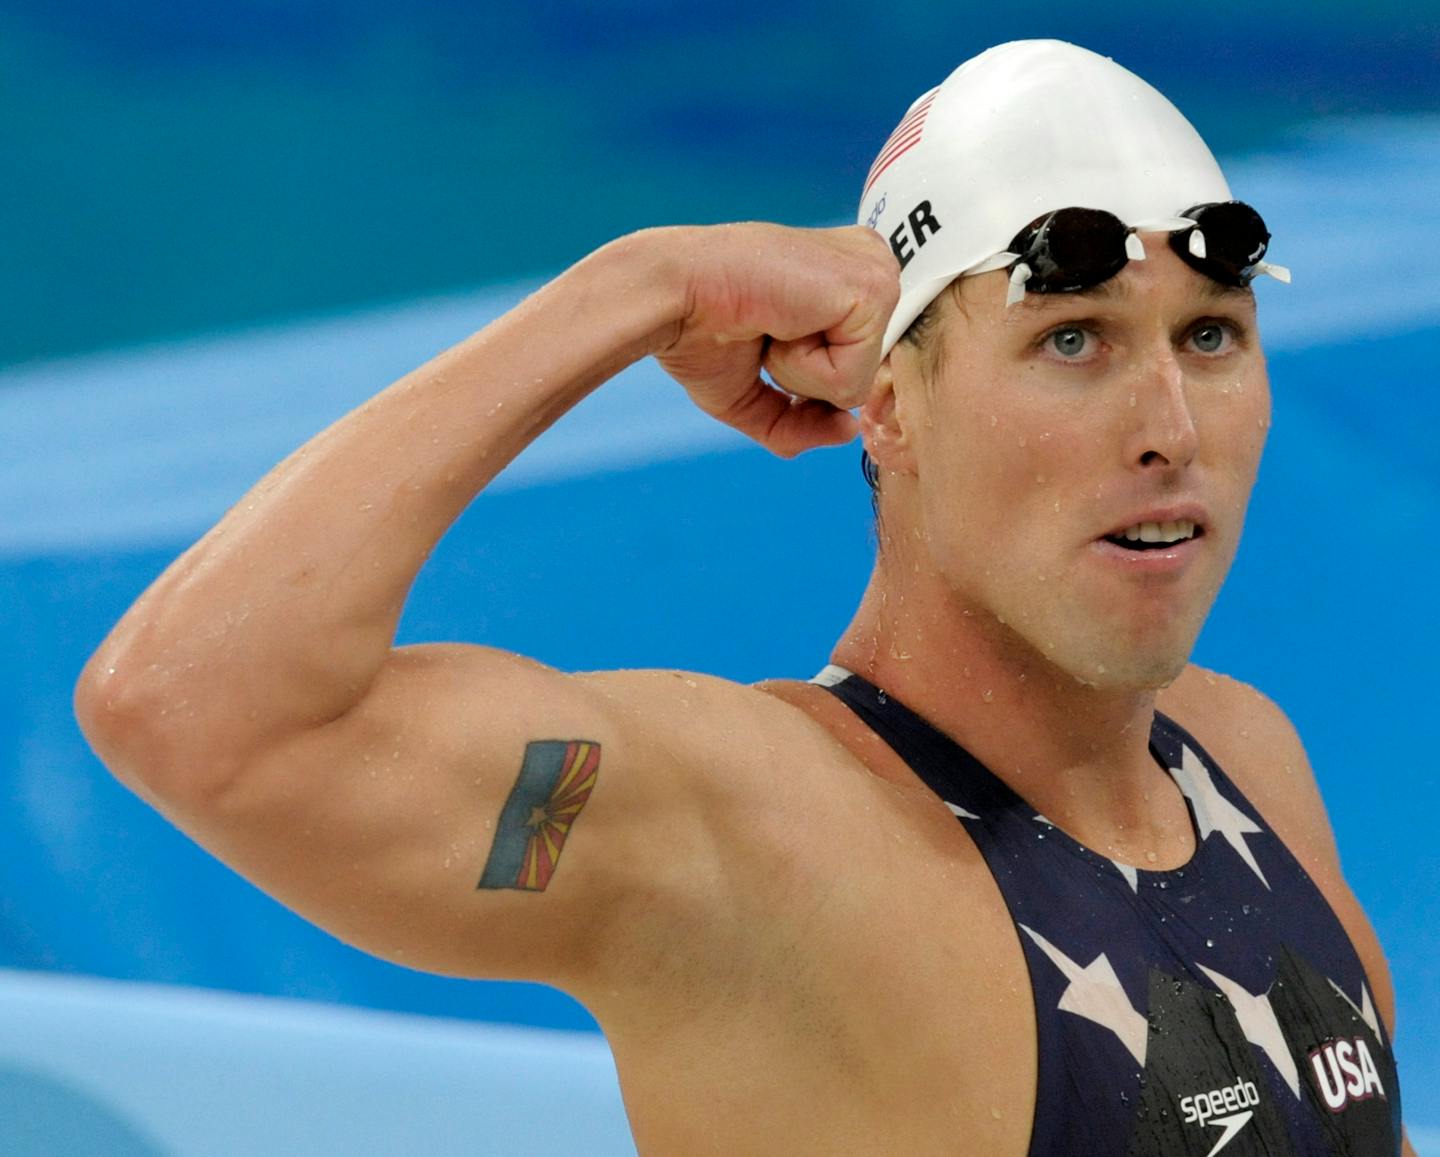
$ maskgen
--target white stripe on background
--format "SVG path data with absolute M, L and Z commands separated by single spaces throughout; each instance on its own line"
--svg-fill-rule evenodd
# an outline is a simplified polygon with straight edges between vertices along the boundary
M 47 1125 L 92 1154 L 106 1133 L 144 1138 L 143 1151 L 167 1157 L 254 1157 L 258 1154 L 316 1157 L 498 1157 L 539 1148 L 602 1157 L 635 1157 L 610 1048 L 599 1034 L 512 1027 L 189 988 L 0 969 L 0 1101 L 28 1106 L 18 1120 L 0 1120 L 5 1157 L 51 1157 L 80 1150 L 57 1147 Z
M 277 460 L 371 394 L 475 330 L 518 301 L 525 290 L 509 287 L 320 319 L 0 371 L 0 556 L 19 557 L 49 552 L 178 544 L 203 532 Z M 1428 258 L 1440 245 L 1440 118 L 1326 122 L 1295 138 L 1290 148 L 1227 165 L 1234 194 L 1259 206 L 1275 234 L 1271 256 L 1295 271 L 1294 286 L 1259 283 L 1265 344 L 1273 351 L 1329 344 L 1440 324 L 1440 264 Z M 700 414 L 649 360 L 597 391 L 527 451 L 494 485 L 504 489 L 744 445 L 743 438 Z

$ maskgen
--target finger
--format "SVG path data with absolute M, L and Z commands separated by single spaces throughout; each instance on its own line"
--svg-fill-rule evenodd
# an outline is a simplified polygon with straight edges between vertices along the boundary
M 792 340 L 775 340 L 767 351 L 765 367 L 784 389 L 803 396 L 821 398 L 846 409 L 861 405 L 867 396 L 880 362 L 883 337 L 898 296 L 898 268 L 886 245 L 884 262 L 869 262 L 862 271 L 851 269 L 853 280 L 848 283 L 849 301 L 834 301 L 829 308 L 831 315 L 823 331 L 782 335 Z M 863 231 L 866 236 L 846 239 L 867 249 L 874 242 L 870 230 Z
M 857 419 L 847 411 L 816 400 L 792 397 L 790 404 L 772 429 L 767 446 L 773 453 L 788 458 L 806 450 L 824 446 L 841 445 L 853 440 L 860 433 Z
M 851 440 L 858 432 L 858 424 L 852 415 L 825 402 L 791 396 L 757 377 L 750 390 L 721 411 L 711 411 L 714 416 L 782 457 L 792 457 L 804 450 L 817 446 L 838 444 Z
M 791 393 L 807 397 L 823 399 L 840 408 L 849 409 L 864 404 L 880 362 L 881 332 L 867 332 L 862 340 L 846 344 L 838 344 L 831 341 L 828 333 L 810 335 L 792 342 L 773 342 L 767 352 L 765 368 L 780 386 Z

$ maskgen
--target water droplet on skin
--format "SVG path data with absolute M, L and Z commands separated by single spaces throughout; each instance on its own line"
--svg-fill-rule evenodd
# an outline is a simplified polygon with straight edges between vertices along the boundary
M 990 426 L 995 427 L 998 423 L 998 419 L 996 415 L 992 414 L 990 417 Z
M 1046 480 L 1046 476 L 1042 473 L 1040 473 L 1035 475 L 1035 480 L 1036 484 L 1044 484 Z
M 1157 854 L 1153 851 L 1146 851 L 1146 861 L 1152 863 L 1157 862 L 1158 858 Z
M 1137 404 L 1137 395 L 1133 392 L 1129 394 L 1128 403 L 1130 407 L 1135 407 Z
M 987 703 L 992 702 L 994 698 L 993 690 L 988 689 L 982 692 L 982 700 Z
M 1027 441 L 1026 436 L 1020 435 L 1017 441 L 1017 445 L 1022 448 L 1027 445 Z

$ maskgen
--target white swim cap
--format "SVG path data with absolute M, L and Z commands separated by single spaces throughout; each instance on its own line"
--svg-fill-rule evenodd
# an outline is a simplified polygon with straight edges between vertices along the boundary
M 875 159 L 862 192 L 858 220 L 886 236 L 901 265 L 901 295 L 883 340 L 886 354 L 923 309 L 957 276 L 998 267 L 1011 259 L 996 260 L 1019 231 L 1042 214 L 1065 207 L 1103 208 L 1131 227 L 1174 230 L 1184 225 L 1176 216 L 1196 204 L 1231 200 L 1228 186 L 1210 150 L 1184 116 L 1157 90 L 1111 60 L 1074 45 L 1051 39 L 1000 44 L 962 64 L 939 86 L 916 100 Z

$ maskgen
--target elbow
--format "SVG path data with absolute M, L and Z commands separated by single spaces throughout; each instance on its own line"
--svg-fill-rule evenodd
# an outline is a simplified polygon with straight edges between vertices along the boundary
M 133 679 L 122 678 L 101 652 L 97 652 L 85 666 L 74 688 L 72 703 L 74 715 L 82 733 L 96 755 L 112 769 L 116 756 L 124 749 L 133 747 L 146 713 L 140 704 Z
M 208 754 L 202 758 L 197 746 L 203 725 L 181 695 L 153 668 L 147 670 L 115 660 L 102 648 L 89 662 L 76 683 L 73 695 L 73 712 L 84 738 L 112 775 L 151 803 L 189 797 L 215 789 L 225 761 Z

